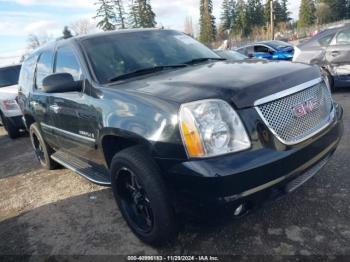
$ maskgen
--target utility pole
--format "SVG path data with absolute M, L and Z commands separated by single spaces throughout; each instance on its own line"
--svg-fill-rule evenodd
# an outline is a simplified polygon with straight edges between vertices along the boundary
M 273 0 L 270 0 L 270 10 L 271 12 L 270 17 L 271 21 L 270 19 L 271 27 L 271 39 L 274 40 L 274 34 L 275 36 L 274 29 L 274 9 Z

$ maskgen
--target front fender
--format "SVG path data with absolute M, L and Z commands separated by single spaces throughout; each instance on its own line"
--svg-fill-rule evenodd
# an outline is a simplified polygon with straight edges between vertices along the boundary
M 100 107 L 103 111 L 102 116 L 102 127 L 98 137 L 99 143 L 102 143 L 103 138 L 108 135 L 111 135 L 145 144 L 149 146 L 155 157 L 162 158 L 185 158 L 186 154 L 182 144 L 182 141 L 178 126 L 178 115 L 179 105 L 173 102 L 167 101 L 151 96 L 144 94 L 139 94 L 121 93 L 109 90 L 104 90 L 104 97 L 100 102 Z M 106 98 L 109 101 L 102 101 Z

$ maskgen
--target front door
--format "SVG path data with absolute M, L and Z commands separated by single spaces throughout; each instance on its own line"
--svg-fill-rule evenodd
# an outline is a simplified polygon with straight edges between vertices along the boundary
M 88 97 L 89 96 L 82 91 L 80 92 L 71 92 L 51 94 L 50 99 L 50 114 L 52 117 L 54 124 L 52 128 L 56 134 L 60 150 L 62 150 L 73 155 L 81 157 L 84 151 L 93 149 L 95 145 L 95 139 L 94 134 L 90 133 L 81 127 L 84 126 L 83 122 L 87 120 L 89 109 L 86 102 Z M 72 75 L 75 81 L 82 81 L 84 77 L 82 71 L 79 61 L 76 56 L 72 47 L 68 45 L 58 47 L 56 54 L 54 70 L 55 73 L 68 73 Z

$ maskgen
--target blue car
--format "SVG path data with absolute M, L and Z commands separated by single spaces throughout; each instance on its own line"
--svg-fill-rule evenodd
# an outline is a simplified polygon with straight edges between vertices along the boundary
M 255 58 L 271 60 L 279 60 L 290 61 L 293 59 L 294 53 L 294 48 L 291 44 L 281 41 L 264 41 L 262 42 L 258 42 L 253 44 L 247 45 L 236 50 L 236 51 L 247 56 L 250 58 Z

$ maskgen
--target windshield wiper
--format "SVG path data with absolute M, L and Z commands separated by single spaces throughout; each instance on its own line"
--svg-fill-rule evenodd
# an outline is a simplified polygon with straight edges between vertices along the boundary
M 192 65 L 198 63 L 209 61 L 224 61 L 228 59 L 222 58 L 196 58 L 198 59 L 193 59 L 184 63 L 184 64 L 188 65 Z
M 176 65 L 172 65 L 156 66 L 148 68 L 145 68 L 137 70 L 121 75 L 114 77 L 110 79 L 109 80 L 110 84 L 112 82 L 116 82 L 116 81 L 128 79 L 134 77 L 153 73 L 162 71 L 167 69 L 176 68 L 182 68 L 188 66 L 185 64 L 178 64 Z

